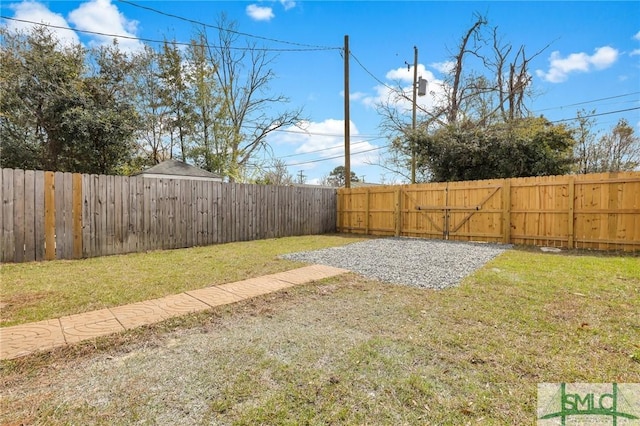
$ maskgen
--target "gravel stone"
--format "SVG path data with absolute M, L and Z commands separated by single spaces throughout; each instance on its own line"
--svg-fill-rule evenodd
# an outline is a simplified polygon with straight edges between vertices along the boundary
M 409 285 L 422 288 L 441 289 L 457 285 L 464 277 L 470 274 L 501 253 L 511 248 L 511 245 L 462 242 L 401 237 L 373 239 L 344 246 L 306 252 L 294 253 L 280 256 L 284 259 L 326 265 L 346 269 L 372 279 L 388 283 Z

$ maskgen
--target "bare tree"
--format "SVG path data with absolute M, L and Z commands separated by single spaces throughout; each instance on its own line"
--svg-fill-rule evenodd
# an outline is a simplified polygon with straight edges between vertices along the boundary
M 288 171 L 287 166 L 285 161 L 279 158 L 274 158 L 260 173 L 259 177 L 256 179 L 256 183 L 271 185 L 290 185 L 294 183 L 294 178 Z
M 381 127 L 388 135 L 392 143 L 392 156 L 385 166 L 401 176 L 410 166 L 409 158 L 412 151 L 421 151 L 412 142 L 420 139 L 413 136 L 428 134 L 448 126 L 483 129 L 501 122 L 507 122 L 526 117 L 528 111 L 526 106 L 528 98 L 532 95 L 531 83 L 532 79 L 529 70 L 530 61 L 547 49 L 548 45 L 529 58 L 523 45 L 515 51 L 510 43 L 502 43 L 496 26 L 487 31 L 488 21 L 484 16 L 476 14 L 472 23 L 464 33 L 451 55 L 450 61 L 452 65 L 443 82 L 443 99 L 436 99 L 436 105 L 429 111 L 420 110 L 421 114 L 414 133 L 412 129 L 409 112 L 398 107 L 398 99 L 409 99 L 400 86 L 393 93 L 387 101 L 378 105 L 378 113 L 382 116 Z M 418 171 L 424 179 L 432 175 L 420 162 L 418 157 Z
M 466 86 L 462 86 L 464 66 L 465 59 L 467 55 L 472 55 L 477 57 L 481 57 L 479 53 L 483 43 L 483 39 L 481 30 L 487 23 L 486 18 L 476 14 L 476 20 L 459 41 L 457 53 L 453 57 L 453 70 L 451 74 L 450 85 L 448 92 L 448 107 L 446 117 L 448 123 L 454 123 L 458 121 L 458 114 L 462 103 L 465 97 L 468 96 L 466 92 L 472 88 Z
M 574 139 L 577 141 L 574 149 L 574 155 L 577 165 L 577 173 L 584 174 L 592 172 L 596 166 L 596 138 L 597 134 L 593 132 L 593 127 L 595 123 L 595 119 L 588 117 L 595 114 L 595 110 L 589 111 L 581 110 L 577 112 L 578 126 L 574 130 Z
M 254 43 L 246 42 L 241 45 L 235 23 L 228 21 L 223 13 L 218 20 L 219 33 L 215 43 L 211 43 L 205 32 L 203 39 L 209 50 L 209 59 L 215 66 L 215 78 L 220 91 L 220 111 L 214 131 L 214 154 L 224 159 L 216 172 L 228 176 L 231 182 L 241 176 L 241 169 L 246 166 L 248 161 L 267 145 L 266 138 L 270 133 L 283 127 L 294 125 L 303 119 L 301 109 L 288 110 L 284 108 L 290 99 L 282 95 L 274 95 L 269 92 L 269 85 L 275 76 L 271 66 L 275 58 L 265 49 L 260 48 Z
M 640 166 L 640 138 L 634 134 L 634 130 L 625 119 L 620 119 L 611 131 L 601 137 L 595 147 L 593 166 L 591 172 L 607 172 L 630 171 L 637 170 Z

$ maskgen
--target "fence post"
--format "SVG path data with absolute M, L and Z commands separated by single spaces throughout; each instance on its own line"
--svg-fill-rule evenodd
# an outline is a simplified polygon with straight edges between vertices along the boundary
M 55 181 L 54 172 L 50 172 L 46 171 L 44 175 L 45 182 L 44 186 L 45 212 L 45 260 L 52 260 L 56 258 L 55 241 L 56 228 L 55 205 Z
M 568 185 L 568 195 L 569 199 L 568 210 L 568 248 L 573 249 L 575 244 L 574 239 L 574 223 L 575 217 L 574 213 L 575 205 L 575 176 L 569 176 Z
M 342 227 L 342 219 L 343 215 L 342 210 L 342 203 L 343 197 L 342 190 L 340 189 L 336 189 L 336 208 L 337 212 L 336 217 L 336 231 L 339 233 L 343 232 Z
M 395 192 L 395 199 L 396 197 L 395 206 L 395 235 L 396 237 L 400 236 L 402 224 L 401 223 L 401 204 L 402 190 L 398 188 Z
M 370 227 L 370 188 L 366 188 L 365 210 L 365 234 L 368 235 L 370 231 L 369 229 Z
M 508 179 L 504 179 L 502 188 L 503 194 L 502 201 L 503 199 L 503 243 L 509 244 L 511 240 L 511 200 L 510 179 L 506 178 Z

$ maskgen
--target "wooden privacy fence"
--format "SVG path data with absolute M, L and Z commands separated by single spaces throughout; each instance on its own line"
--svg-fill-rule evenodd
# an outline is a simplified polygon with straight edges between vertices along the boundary
M 635 172 L 541 177 L 377 187 L 342 189 L 338 190 L 338 215 L 337 230 L 341 232 L 433 238 L 468 241 L 478 241 L 606 250 L 640 250 L 640 172 Z
M 18 262 L 38 260 L 83 258 L 160 249 L 169 249 L 266 238 L 334 232 L 336 221 L 336 189 L 320 188 L 252 185 L 194 180 L 75 174 L 68 173 L 1 169 L 0 174 L 0 235 L 2 239 L 0 258 L 1 262 Z

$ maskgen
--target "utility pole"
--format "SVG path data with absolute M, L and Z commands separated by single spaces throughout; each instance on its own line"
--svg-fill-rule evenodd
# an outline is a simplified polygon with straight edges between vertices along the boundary
M 412 130 L 415 138 L 416 124 L 417 94 L 418 76 L 417 78 L 418 55 L 418 48 L 414 45 L 414 64 L 413 87 L 412 122 Z M 411 183 L 414 184 L 416 183 L 416 157 L 415 146 L 414 142 L 411 142 Z
M 351 174 L 350 163 L 350 111 L 349 78 L 349 58 L 350 54 L 349 47 L 349 36 L 345 34 L 344 39 L 344 117 L 344 123 L 345 127 L 344 131 L 345 145 L 345 176 L 348 176 L 345 180 L 345 188 L 350 188 L 350 178 Z

